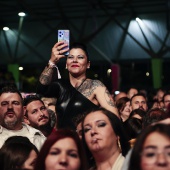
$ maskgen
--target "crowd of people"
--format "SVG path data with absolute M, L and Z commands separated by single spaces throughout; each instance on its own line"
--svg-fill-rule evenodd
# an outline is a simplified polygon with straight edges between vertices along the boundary
M 68 45 L 63 42 L 58 42 L 53 47 L 49 62 L 40 75 L 35 93 L 25 95 L 13 85 L 9 84 L 3 87 L 0 92 L 0 166 L 2 170 L 99 170 L 170 170 L 170 92 L 162 89 L 158 89 L 156 94 L 151 97 L 146 91 L 142 91 L 132 86 L 127 92 L 123 91 L 116 95 L 111 94 L 107 88 L 101 81 L 89 79 L 86 74 L 86 70 L 90 68 L 90 60 L 87 48 L 84 44 L 78 43 L 73 43 L 68 49 Z M 68 80 L 61 79 L 57 64 L 62 58 L 66 58 L 66 68 L 68 71 Z M 69 56 L 63 55 L 69 50 Z

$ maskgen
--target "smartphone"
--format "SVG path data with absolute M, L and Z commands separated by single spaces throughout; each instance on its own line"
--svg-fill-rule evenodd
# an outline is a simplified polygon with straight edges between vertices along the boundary
M 61 41 L 66 41 L 64 42 L 68 44 L 68 48 L 69 48 L 70 40 L 70 31 L 68 30 L 58 30 L 58 42 Z M 69 51 L 67 52 L 65 52 L 64 55 L 69 55 Z

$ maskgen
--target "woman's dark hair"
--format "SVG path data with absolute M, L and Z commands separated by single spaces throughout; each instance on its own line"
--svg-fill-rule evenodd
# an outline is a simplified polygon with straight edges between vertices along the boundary
M 138 115 L 143 119 L 143 118 L 146 114 L 147 113 L 143 110 L 139 109 L 134 109 L 131 113 L 129 117 L 129 118 L 132 117 L 137 114 Z
M 128 134 L 129 140 L 136 138 L 140 133 L 142 130 L 142 120 L 139 119 L 134 117 L 131 117 L 129 118 L 124 122 L 123 123 L 124 128 L 127 134 Z
M 165 119 L 169 117 L 168 113 L 163 110 L 164 109 L 156 108 L 152 108 L 154 109 L 150 109 L 146 114 L 143 119 L 143 128 L 145 128 L 151 124 L 155 122 L 157 122 Z
M 83 50 L 85 53 L 87 57 L 87 61 L 91 61 L 89 59 L 89 55 L 86 45 L 82 43 L 78 42 L 76 42 L 72 43 L 72 45 L 70 46 L 70 50 L 75 48 L 79 48 Z
M 160 124 L 155 124 L 157 125 L 149 126 L 143 130 L 141 134 L 138 137 L 133 148 L 129 164 L 128 170 L 141 170 L 140 164 L 141 160 L 141 154 L 143 147 L 143 145 L 146 139 L 151 133 L 156 132 L 157 132 L 169 138 L 170 140 L 170 125 Z
M 84 124 L 84 121 L 87 115 L 93 112 L 101 112 L 108 117 L 109 120 L 114 131 L 117 136 L 119 136 L 120 140 L 121 149 L 122 151 L 122 155 L 125 156 L 129 150 L 130 148 L 130 144 L 129 146 L 127 135 L 124 130 L 123 125 L 119 118 L 113 113 L 109 111 L 104 108 L 96 108 L 91 110 L 90 110 L 85 113 L 84 114 L 86 115 L 83 120 L 82 125 Z M 84 132 L 83 135 L 83 139 L 85 142 L 84 136 Z M 82 127 L 83 131 L 84 131 L 83 125 Z M 87 148 L 87 145 L 85 144 L 86 146 L 85 147 Z
M 9 137 L 5 142 L 0 150 L 0 166 L 2 170 L 10 170 L 21 169 L 22 166 L 27 159 L 31 151 L 34 150 L 37 154 L 39 153 L 37 148 L 31 143 L 27 137 L 19 136 L 12 136 L 14 137 Z
M 130 99 L 127 97 L 123 97 L 119 99 L 118 99 L 116 103 L 116 106 L 119 112 L 119 115 L 121 111 L 123 111 L 125 107 L 127 102 L 130 102 Z
M 78 149 L 78 152 L 80 159 L 81 166 L 80 166 L 79 170 L 87 170 L 87 163 L 84 150 L 80 138 L 79 140 L 78 134 L 74 131 L 66 129 L 60 129 L 54 132 L 49 136 L 48 137 L 42 147 L 39 154 L 38 158 L 36 162 L 36 165 L 34 170 L 45 170 L 45 160 L 47 156 L 52 145 L 58 141 L 65 138 L 69 138 L 73 139 Z

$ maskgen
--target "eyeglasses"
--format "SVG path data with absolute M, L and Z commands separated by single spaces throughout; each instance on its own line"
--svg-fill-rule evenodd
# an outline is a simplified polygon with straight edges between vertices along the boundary
M 144 162 L 148 164 L 152 164 L 156 163 L 157 159 L 158 161 L 158 156 L 161 154 L 163 154 L 164 157 L 169 164 L 170 162 L 170 148 L 166 149 L 165 149 L 161 152 L 156 151 L 158 150 L 152 150 L 148 149 L 144 150 L 141 154 L 141 156 Z

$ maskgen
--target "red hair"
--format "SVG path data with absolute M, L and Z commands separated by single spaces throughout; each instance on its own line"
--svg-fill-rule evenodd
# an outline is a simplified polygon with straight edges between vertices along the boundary
M 52 133 L 47 139 L 43 145 L 41 149 L 36 163 L 35 168 L 34 170 L 45 170 L 45 160 L 47 156 L 52 145 L 61 139 L 67 138 L 68 137 L 73 139 L 78 149 L 79 156 L 81 164 L 80 169 L 78 170 L 86 170 L 87 164 L 85 156 L 85 154 L 81 141 L 76 132 L 71 130 L 65 129 L 59 129 L 59 130 L 52 132 Z

